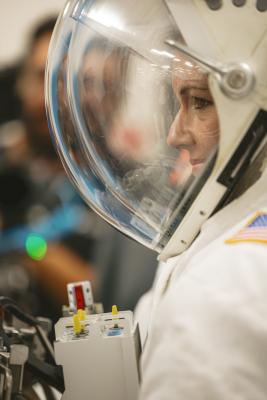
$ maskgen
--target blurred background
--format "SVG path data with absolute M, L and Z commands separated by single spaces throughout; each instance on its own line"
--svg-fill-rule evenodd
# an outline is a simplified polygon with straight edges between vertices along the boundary
M 66 283 L 89 279 L 92 283 L 95 301 L 102 301 L 107 312 L 114 303 L 121 309 L 133 309 L 141 295 L 151 287 L 157 265 L 156 254 L 127 238 L 106 224 L 87 207 L 72 187 L 53 148 L 46 120 L 44 104 L 44 75 L 47 50 L 56 18 L 65 1 L 61 0 L 12 0 L 6 1 L 0 0 L 1 35 L 0 58 L 0 295 L 10 296 L 30 313 L 48 317 L 55 321 L 60 317 L 62 304 L 67 303 Z
M 1 80 L 1 99 L 0 122 L 4 121 L 6 117 L 16 115 L 18 106 L 10 103 L 13 99 L 10 97 L 14 94 L 12 90 L 12 82 L 14 78 L 14 73 L 13 68 L 16 68 L 18 62 L 24 55 L 31 30 L 34 25 L 43 18 L 53 15 L 57 15 L 65 3 L 65 0 L 26 0 L 22 2 L 15 0 L 11 0 L 7 2 L 4 0 L 0 0 L 1 35 L 0 36 L 0 58 Z M 2 103 L 2 97 L 7 99 Z M 10 88 L 11 92 L 8 89 Z

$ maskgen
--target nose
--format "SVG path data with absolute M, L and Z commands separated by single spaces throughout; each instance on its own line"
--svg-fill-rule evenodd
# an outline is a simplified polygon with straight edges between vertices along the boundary
M 181 148 L 190 146 L 192 143 L 192 137 L 190 129 L 190 125 L 188 122 L 187 114 L 183 106 L 181 106 L 170 128 L 169 133 L 167 139 L 167 144 L 170 146 L 177 148 Z

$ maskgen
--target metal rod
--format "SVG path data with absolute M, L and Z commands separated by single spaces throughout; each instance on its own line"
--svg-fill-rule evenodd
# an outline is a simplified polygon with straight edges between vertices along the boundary
M 176 41 L 171 39 L 168 39 L 164 42 L 168 45 L 177 49 L 194 60 L 198 61 L 198 62 L 206 67 L 209 71 L 211 70 L 216 72 L 220 74 L 220 75 L 224 75 L 225 72 L 224 72 L 223 68 L 211 61 L 208 61 L 197 54 L 191 49 L 183 45 Z

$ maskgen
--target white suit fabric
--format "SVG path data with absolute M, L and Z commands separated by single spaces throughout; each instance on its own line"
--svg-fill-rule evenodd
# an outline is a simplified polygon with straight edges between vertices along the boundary
M 201 233 L 190 248 L 181 255 L 173 258 L 161 265 L 153 289 L 138 306 L 137 313 L 143 339 L 148 331 L 141 362 L 141 370 L 142 380 L 139 400 L 267 400 L 267 244 L 248 242 L 229 244 L 225 242 L 245 226 L 257 211 L 267 212 L 267 175 L 266 170 L 260 180 L 239 198 L 231 203 L 211 218 L 203 225 Z

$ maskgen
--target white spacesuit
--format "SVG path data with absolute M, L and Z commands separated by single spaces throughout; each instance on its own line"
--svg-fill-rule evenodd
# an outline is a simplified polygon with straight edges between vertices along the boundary
M 265 283 L 267 278 L 266 261 L 266 237 L 267 199 L 267 176 L 266 171 L 260 180 L 244 194 L 212 217 L 202 226 L 201 233 L 188 250 L 181 255 L 172 258 L 162 265 L 153 289 L 140 303 L 137 310 L 137 317 L 142 327 L 149 321 L 148 333 L 141 330 L 145 342 L 142 360 L 142 369 L 143 383 L 141 387 L 140 399 L 227 399 L 265 399 L 267 391 L 265 372 L 267 368 L 266 345 L 267 324 L 265 316 L 267 312 Z M 258 234 L 246 228 L 258 219 L 264 234 L 259 238 Z
M 140 301 L 137 312 L 143 343 L 140 400 L 208 399 L 265 399 L 267 394 L 266 373 L 267 313 L 266 276 L 267 215 L 266 168 L 267 94 L 266 57 L 267 45 L 267 4 L 259 1 L 144 0 L 137 2 L 115 0 L 69 1 L 57 25 L 49 54 L 46 95 L 49 119 L 59 153 L 74 184 L 92 208 L 110 223 L 128 235 L 158 252 L 161 263 L 153 289 Z

